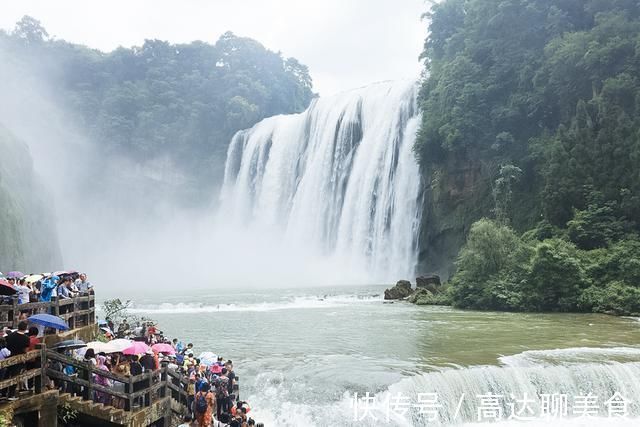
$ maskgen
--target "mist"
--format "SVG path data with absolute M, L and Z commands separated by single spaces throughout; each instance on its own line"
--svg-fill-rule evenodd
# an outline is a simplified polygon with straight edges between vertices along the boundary
M 145 163 L 135 163 L 123 157 L 104 160 L 83 130 L 74 126 L 62 100 L 55 97 L 53 85 L 44 78 L 25 75 L 9 67 L 3 67 L 0 71 L 2 97 L 0 111 L 6 127 L 29 145 L 36 169 L 53 199 L 57 226 L 64 263 L 59 269 L 86 271 L 97 286 L 111 290 L 171 288 L 188 284 L 191 288 L 318 285 L 338 282 L 347 283 L 355 277 L 326 275 L 326 266 L 321 260 L 277 244 L 276 231 L 224 226 L 224 217 L 216 213 L 218 202 L 216 189 L 205 208 L 188 207 L 181 200 L 179 185 L 184 177 L 175 175 L 171 159 L 164 158 L 152 159 Z M 39 266 L 31 266 L 35 273 Z
M 224 182 L 195 182 L 169 153 L 154 149 L 142 161 L 108 149 L 109 139 L 92 140 L 92 131 L 81 126 L 66 93 L 58 87 L 66 73 L 52 56 L 15 58 L 8 52 L 0 52 L 5 64 L 0 71 L 0 113 L 4 126 L 29 146 L 37 172 L 54 201 L 50 209 L 54 212 L 64 264 L 54 269 L 84 271 L 99 286 L 115 291 L 122 289 L 167 289 L 187 285 L 195 289 L 220 288 L 289 287 L 386 283 L 412 276 L 417 249 L 418 206 L 418 169 L 411 150 L 416 131 L 415 106 L 415 82 L 387 83 L 352 90 L 315 102 L 302 114 L 278 116 L 261 121 L 249 130 L 239 132 L 231 143 Z M 31 272 L 42 272 L 44 266 L 29 266 Z M 207 155 L 192 148 L 190 156 Z M 236 142 L 246 134 L 248 143 Z M 245 207 L 238 206 L 239 201 L 249 201 Z

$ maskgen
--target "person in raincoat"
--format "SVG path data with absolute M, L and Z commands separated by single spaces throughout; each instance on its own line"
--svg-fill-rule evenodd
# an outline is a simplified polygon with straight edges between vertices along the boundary
M 113 385 L 110 379 L 106 377 L 102 376 L 98 374 L 94 374 L 94 380 L 96 384 L 109 388 Z M 95 394 L 95 401 L 99 403 L 110 404 L 111 402 L 110 396 L 107 394 L 102 392 L 96 391 Z M 106 357 L 98 354 L 97 359 L 97 369 L 109 372 L 109 370 L 106 365 Z
M 57 286 L 58 276 L 51 276 L 41 281 L 41 289 L 40 302 L 50 302 L 53 292 Z

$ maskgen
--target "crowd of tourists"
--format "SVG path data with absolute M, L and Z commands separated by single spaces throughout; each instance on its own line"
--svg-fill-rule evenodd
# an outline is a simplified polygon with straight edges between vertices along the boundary
M 0 272 L 0 287 L 1 303 L 13 303 L 12 297 L 16 295 L 18 304 L 24 304 L 32 302 L 48 302 L 55 298 L 71 298 L 83 294 L 93 293 L 93 285 L 89 282 L 85 273 L 60 271 L 54 273 L 34 274 L 26 275 L 20 272 L 14 271 L 5 275 Z M 27 310 L 19 310 L 17 329 L 5 326 L 0 333 L 0 360 L 24 354 L 35 349 L 40 340 L 45 328 L 36 326 L 27 322 L 27 318 L 31 312 Z M 17 386 L 15 385 L 3 390 L 0 394 L 0 399 L 17 400 L 20 392 L 31 392 L 34 387 L 34 380 L 32 379 Z M 0 381 L 18 374 L 25 369 L 29 369 L 35 362 L 15 364 L 5 369 L 0 369 Z M 5 321 L 10 319 L 1 319 Z
M 100 325 L 104 340 L 104 346 L 98 344 L 66 352 L 89 363 L 98 369 L 107 371 L 126 378 L 149 372 L 154 372 L 165 366 L 188 379 L 188 383 L 184 387 L 188 397 L 187 401 L 188 413 L 184 415 L 184 426 L 195 427 L 241 427 L 260 426 L 250 416 L 251 409 L 248 403 L 240 399 L 238 381 L 233 362 L 210 352 L 201 352 L 197 358 L 193 343 L 185 343 L 175 337 L 172 341 L 164 335 L 153 322 L 136 322 L 130 325 L 125 319 L 117 325 L 108 319 Z M 94 373 L 94 383 L 125 393 L 139 391 L 145 387 L 145 383 L 133 383 L 133 390 L 128 390 L 129 385 L 127 381 L 120 382 Z M 121 408 L 125 407 L 126 401 L 95 390 L 93 399 L 97 402 Z M 142 349 L 146 349 L 143 353 L 127 351 L 128 348 L 116 352 L 117 346 L 109 348 L 111 343 L 121 344 L 127 340 L 132 344 L 143 343 Z M 71 376 L 76 375 L 75 368 L 71 365 L 65 366 L 61 363 L 53 368 Z M 55 380 L 53 385 L 67 392 L 75 392 L 66 388 L 73 383 Z M 147 397 L 141 397 L 134 402 L 134 406 L 148 405 Z
M 51 347 L 58 352 L 84 362 L 95 368 L 91 374 L 72 364 L 54 360 L 49 361 L 49 368 L 69 378 L 90 375 L 93 383 L 113 390 L 118 394 L 133 393 L 144 389 L 150 385 L 144 381 L 129 383 L 129 378 L 150 372 L 155 372 L 165 366 L 187 379 L 186 384 L 178 382 L 186 392 L 188 410 L 180 427 L 239 427 L 262 426 L 250 417 L 251 408 L 247 402 L 240 399 L 238 381 L 233 362 L 206 350 L 196 357 L 194 345 L 175 338 L 171 340 L 159 330 L 154 322 L 138 321 L 129 324 L 127 320 L 122 321 L 116 326 L 108 317 L 100 326 L 100 334 L 97 341 L 90 343 L 79 341 L 77 345 Z M 0 286 L 13 288 L 20 304 L 32 302 L 46 302 L 93 293 L 93 286 L 84 272 L 61 272 L 25 275 L 19 272 L 12 272 L 4 276 L 0 274 Z M 0 360 L 25 353 L 36 348 L 42 336 L 42 329 L 28 323 L 26 314 L 22 312 L 16 330 L 5 328 L 0 337 Z M 89 391 L 75 382 L 53 377 L 47 387 L 76 395 L 83 394 Z M 88 398 L 100 403 L 124 409 L 128 403 L 123 399 L 99 390 L 93 390 Z M 33 389 L 33 379 L 18 386 L 10 387 L 0 395 L 0 399 L 16 400 L 20 392 L 28 392 Z M 29 366 L 18 364 L 0 371 L 0 381 L 6 377 L 13 377 Z M 135 398 L 131 410 L 148 404 L 151 396 L 147 395 Z M 108 377 L 99 374 L 95 370 L 101 370 L 115 374 Z M 122 377 L 122 381 L 115 380 L 113 375 Z M 135 347 L 142 351 L 128 351 Z
M 22 304 L 32 302 L 49 302 L 56 298 L 61 299 L 72 298 L 84 294 L 89 294 L 93 293 L 93 285 L 88 279 L 86 274 L 74 271 L 60 271 L 52 273 L 30 274 L 26 274 L 16 271 L 12 271 L 4 275 L 0 272 L 0 285 L 14 289 L 15 293 L 2 292 L 4 302 L 10 302 L 10 298 L 11 294 L 15 294 L 18 300 L 18 304 Z

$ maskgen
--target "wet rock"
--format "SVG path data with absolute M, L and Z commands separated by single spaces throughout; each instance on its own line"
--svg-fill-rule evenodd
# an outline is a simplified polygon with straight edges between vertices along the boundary
M 385 290 L 384 295 L 384 299 L 387 300 L 403 299 L 411 295 L 413 291 L 411 287 L 411 283 L 406 280 L 400 280 L 394 287 L 389 289 Z
M 427 275 L 424 275 L 416 278 L 416 285 L 417 289 L 425 289 L 434 294 L 440 293 L 441 288 L 441 284 L 440 277 L 435 274 L 431 274 Z

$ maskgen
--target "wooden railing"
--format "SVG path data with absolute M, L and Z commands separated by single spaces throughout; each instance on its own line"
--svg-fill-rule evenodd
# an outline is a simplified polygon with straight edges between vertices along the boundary
M 92 400 L 127 411 L 136 411 L 152 405 L 157 401 L 166 397 L 172 397 L 179 406 L 181 414 L 186 413 L 188 396 L 185 387 L 188 383 L 188 379 L 174 370 L 165 366 L 157 370 L 134 376 L 123 376 L 99 369 L 86 362 L 69 357 L 48 349 L 45 356 L 48 362 L 46 372 L 47 377 L 53 380 L 59 390 L 75 395 L 81 396 L 83 400 Z M 57 361 L 62 367 L 71 366 L 76 373 L 72 377 L 52 367 Z M 106 387 L 96 383 L 95 375 L 110 379 L 113 385 Z
M 42 362 L 46 357 L 46 353 L 44 345 L 38 345 L 36 350 L 30 351 L 24 354 L 13 356 L 0 361 L 0 393 L 11 392 L 14 396 L 7 396 L 10 397 L 18 396 L 20 389 L 25 383 L 33 382 L 33 392 L 37 394 L 42 392 L 46 384 L 45 373 Z
M 28 317 L 34 314 L 45 313 L 59 316 L 66 321 L 71 329 L 89 325 L 95 323 L 95 296 L 92 294 L 84 294 L 73 298 L 54 299 L 50 302 L 37 302 L 18 304 L 18 299 L 16 295 L 9 297 L 5 297 L 5 302 L 0 305 L 0 327 L 8 327 L 12 329 L 16 329 L 21 317 L 22 312 Z

